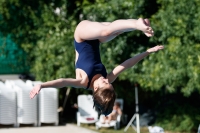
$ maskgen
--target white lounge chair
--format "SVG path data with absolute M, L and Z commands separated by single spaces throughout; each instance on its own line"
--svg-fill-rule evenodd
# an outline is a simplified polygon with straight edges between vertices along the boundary
M 34 124 L 34 126 L 37 126 L 37 99 L 31 99 L 29 98 L 29 94 L 32 88 L 32 87 L 26 85 L 24 81 L 20 80 L 6 80 L 5 82 L 6 86 L 11 88 L 16 92 L 17 96 L 17 126 L 18 128 L 20 124 Z
M 17 109 L 16 94 L 14 90 L 5 86 L 6 85 L 2 82 L 0 82 L 0 124 L 7 125 L 13 124 L 14 127 L 17 127 L 17 118 L 16 113 L 17 115 Z
M 92 124 L 90 123 L 95 123 L 98 119 L 98 113 L 93 107 L 93 103 L 94 105 L 92 95 L 79 95 L 78 98 L 78 105 L 77 120 L 77 124 L 79 127 L 81 123 Z
M 55 88 L 43 88 L 38 95 L 38 122 L 38 126 L 41 126 L 42 123 L 52 123 L 56 126 L 57 126 L 59 122 L 58 117 L 58 110 L 57 112 L 58 106 L 58 90 Z M 34 81 L 28 80 L 27 79 L 26 84 L 32 87 L 38 84 L 40 84 L 43 82 L 39 81 Z M 36 99 L 37 97 L 37 96 L 35 97 Z
M 106 128 L 110 127 L 114 127 L 115 131 L 116 130 L 120 128 L 120 124 L 122 120 L 122 118 L 121 120 L 122 115 L 118 115 L 116 120 L 111 120 L 109 124 L 107 123 L 103 123 L 104 119 L 105 116 L 101 114 L 98 121 L 95 123 L 96 127 L 97 130 L 102 127 L 106 127 Z M 116 99 L 115 103 L 116 102 L 119 102 L 120 103 L 120 107 L 123 112 L 123 99 Z

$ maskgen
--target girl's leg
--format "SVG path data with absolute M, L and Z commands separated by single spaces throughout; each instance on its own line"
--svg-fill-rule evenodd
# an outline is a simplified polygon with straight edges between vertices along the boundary
M 122 32 L 118 32 L 114 33 L 104 37 L 100 37 L 99 40 L 101 43 L 106 42 L 107 42 L 113 39 L 120 34 L 124 33 Z M 111 24 L 111 22 L 101 22 L 102 24 L 107 25 Z
M 153 36 L 153 31 L 149 24 L 148 20 L 146 18 L 145 20 L 141 18 L 137 20 L 135 19 L 121 20 L 117 20 L 111 23 L 107 22 L 102 23 L 98 22 L 93 22 L 86 20 L 80 22 L 75 31 L 74 38 L 75 36 L 76 41 L 80 42 L 86 40 L 90 40 L 103 38 L 108 37 L 114 35 L 118 35 L 116 34 L 121 33 L 134 30 L 140 30 L 144 32 L 147 36 Z

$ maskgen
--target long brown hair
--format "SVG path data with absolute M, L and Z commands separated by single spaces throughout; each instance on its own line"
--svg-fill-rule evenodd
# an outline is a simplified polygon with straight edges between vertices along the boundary
M 115 93 L 114 89 L 102 88 L 98 88 L 97 90 L 93 92 L 93 94 L 94 106 L 101 111 L 102 114 L 107 115 L 111 113 L 115 102 L 116 97 L 116 93 Z

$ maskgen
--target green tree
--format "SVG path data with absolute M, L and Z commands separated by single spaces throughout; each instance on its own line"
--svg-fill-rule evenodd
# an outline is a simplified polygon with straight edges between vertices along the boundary
M 65 77 L 74 76 L 73 68 L 74 64 L 73 59 L 74 59 L 73 40 L 73 30 L 77 23 L 73 16 L 74 12 L 70 12 L 74 5 L 69 1 L 60 0 L 56 1 L 50 0 L 31 1 L 21 0 L 14 0 L 10 1 L 2 0 L 0 10 L 1 18 L 0 27 L 1 31 L 4 35 L 11 34 L 13 40 L 22 48 L 29 54 L 28 62 L 30 63 L 31 68 L 31 72 L 36 76 L 37 80 L 45 81 L 61 77 Z M 67 5 L 71 5 L 70 7 Z
M 155 36 L 150 40 L 152 43 L 165 45 L 165 50 L 156 54 L 149 56 L 148 60 L 144 60 L 141 65 L 139 73 L 133 75 L 139 78 L 139 82 L 145 89 L 153 91 L 163 89 L 166 99 L 158 105 L 161 107 L 165 107 L 160 113 L 159 111 L 157 123 L 163 127 L 168 130 L 177 131 L 189 131 L 196 130 L 196 126 L 198 128 L 199 114 L 194 112 L 199 112 L 199 96 L 200 88 L 199 83 L 200 79 L 199 74 L 200 70 L 199 66 L 200 64 L 199 55 L 200 45 L 199 41 L 200 33 L 200 27 L 197 23 L 200 21 L 199 12 L 199 1 L 185 1 L 187 0 L 180 1 L 170 0 L 172 1 L 167 1 L 157 0 L 160 7 L 157 13 L 156 13 L 151 17 L 151 21 L 153 26 L 155 30 Z M 185 96 L 189 98 L 184 98 L 180 96 L 180 92 Z M 166 93 L 175 93 L 176 95 L 168 96 L 170 95 Z M 197 114 L 195 116 L 192 114 Z
M 163 1 L 159 0 L 160 7 L 157 13 L 152 16 L 152 23 L 155 30 L 155 37 L 151 38 L 151 42 L 164 45 L 166 47 L 164 51 L 157 54 L 151 56 L 146 60 L 142 63 L 141 73 L 136 75 L 139 79 L 140 84 L 145 88 L 153 89 L 158 90 L 164 86 L 168 92 L 174 92 L 180 89 L 185 96 L 189 96 L 192 92 L 200 91 L 200 86 L 199 84 L 200 78 L 199 74 L 200 70 L 199 66 L 200 64 L 199 55 L 200 45 L 199 41 L 200 33 L 200 26 L 197 25 L 200 20 L 199 13 L 199 1 L 188 1 L 184 0 L 179 2 L 174 0 L 170 1 Z
M 74 58 L 73 33 L 76 26 L 81 20 L 86 19 L 97 21 L 112 21 L 119 19 L 137 18 L 141 17 L 150 19 L 152 26 L 155 31 L 155 36 L 151 38 L 147 38 L 143 33 L 136 31 L 122 34 L 112 41 L 101 45 L 101 56 L 108 72 L 120 63 L 136 54 L 144 51 L 149 47 L 156 45 L 164 45 L 166 49 L 155 54 L 152 54 L 132 68 L 122 73 L 114 84 L 119 97 L 123 97 L 130 105 L 134 100 L 134 93 L 126 93 L 129 92 L 134 92 L 134 83 L 138 82 L 143 91 L 147 91 L 147 94 L 141 94 L 141 98 L 145 99 L 157 97 L 159 98 L 162 96 L 158 92 L 167 94 L 174 93 L 181 91 L 181 93 L 188 97 L 194 93 L 200 91 L 200 86 L 199 84 L 200 78 L 199 74 L 200 70 L 199 66 L 200 62 L 199 52 L 200 48 L 200 26 L 198 25 L 200 20 L 200 0 L 189 1 L 185 0 L 180 1 L 172 0 L 168 1 L 160 0 L 155 1 L 147 0 L 85 0 L 78 0 L 74 1 L 66 0 L 40 0 L 36 1 L 32 0 L 0 0 L 0 30 L 4 35 L 11 34 L 16 43 L 20 45 L 30 56 L 29 58 L 31 67 L 31 72 L 36 76 L 37 80 L 45 81 L 63 77 L 75 77 L 74 66 Z M 191 129 L 195 126 L 189 122 L 198 120 L 185 114 L 179 119 L 187 118 L 179 128 L 185 124 Z M 168 121 L 179 120 L 174 115 L 173 119 L 168 119 Z M 152 90 L 156 94 L 151 94 Z

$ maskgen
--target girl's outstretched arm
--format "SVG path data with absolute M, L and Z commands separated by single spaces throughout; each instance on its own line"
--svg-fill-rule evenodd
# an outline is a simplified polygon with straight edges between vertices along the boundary
M 124 19 L 116 20 L 110 23 L 109 22 L 105 23 L 107 22 L 100 23 L 102 22 L 94 22 L 86 20 L 83 21 L 79 23 L 75 30 L 74 37 L 75 38 L 77 42 L 81 42 L 85 40 L 92 40 L 99 39 L 103 37 L 105 40 L 105 37 L 109 36 L 113 36 L 112 35 L 120 32 L 121 33 L 129 31 L 137 30 L 141 30 L 142 31 L 149 37 L 153 36 L 154 33 L 153 32 L 152 28 L 150 27 L 150 23 L 148 19 L 144 19 L 141 18 L 137 19 Z
M 82 84 L 82 79 L 78 79 L 68 78 L 65 79 L 63 78 L 59 79 L 46 82 L 43 83 L 38 85 L 34 86 L 30 93 L 30 97 L 31 99 L 35 97 L 39 92 L 42 88 L 47 88 L 51 87 L 56 88 L 60 88 L 68 86 L 77 87 L 84 87 L 84 84 Z
M 147 56 L 151 53 L 156 52 L 165 48 L 163 47 L 165 46 L 159 45 L 157 46 L 156 46 L 147 50 L 147 51 L 137 55 L 133 57 L 128 59 L 121 64 L 116 67 L 112 70 L 113 71 L 109 73 L 107 77 L 108 78 L 110 83 L 112 83 L 119 75 L 121 73 L 125 70 L 133 66 Z

